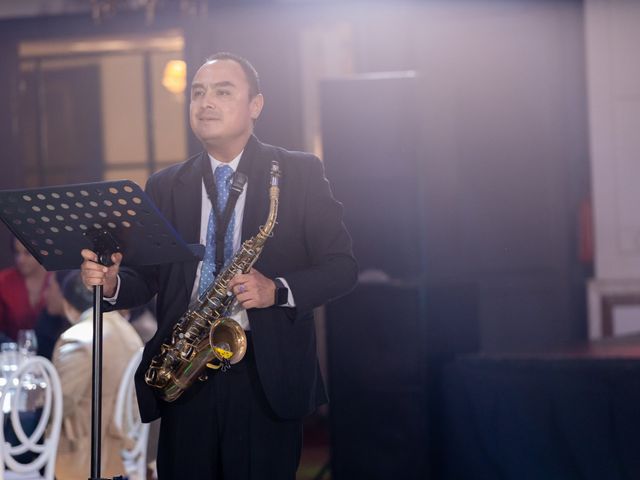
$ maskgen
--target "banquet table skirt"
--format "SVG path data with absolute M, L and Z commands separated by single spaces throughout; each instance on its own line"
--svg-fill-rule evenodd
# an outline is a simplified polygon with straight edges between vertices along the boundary
M 472 356 L 457 359 L 445 369 L 443 378 L 444 478 L 454 479 L 529 480 L 621 480 L 640 478 L 640 359 L 626 358 L 582 358 L 558 356 L 522 357 L 493 357 Z

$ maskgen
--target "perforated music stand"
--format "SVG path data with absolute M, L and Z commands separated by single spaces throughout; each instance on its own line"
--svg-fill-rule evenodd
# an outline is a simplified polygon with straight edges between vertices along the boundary
M 122 265 L 137 266 L 188 261 L 201 259 L 205 247 L 198 245 L 187 245 L 137 184 L 127 180 L 28 189 L 0 191 L 0 217 L 4 223 L 46 270 L 78 269 L 82 261 L 80 251 L 85 248 L 93 250 L 103 265 L 111 265 L 111 255 L 120 251 L 123 255 Z M 94 287 L 92 402 L 92 433 L 91 480 L 100 480 L 102 371 L 102 309 L 103 289 L 102 285 Z

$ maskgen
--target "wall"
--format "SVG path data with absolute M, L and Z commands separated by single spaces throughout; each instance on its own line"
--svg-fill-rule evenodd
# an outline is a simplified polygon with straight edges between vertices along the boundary
M 589 113 L 597 253 L 596 258 L 596 276 L 601 279 L 640 278 L 640 218 L 637 207 L 640 202 L 640 191 L 637 184 L 640 177 L 640 137 L 637 133 L 640 129 L 640 56 L 637 49 L 640 44 L 640 3 L 626 0 L 586 0 L 585 28 L 588 53 Z
M 589 286 L 590 320 L 590 336 L 595 338 L 608 334 L 640 332 L 640 306 L 636 301 L 640 292 L 640 219 L 637 206 L 640 201 L 640 191 L 637 185 L 640 174 L 640 138 L 637 133 L 640 128 L 640 58 L 636 49 L 640 42 L 640 3 L 626 0 L 587 0 L 585 11 L 585 33 L 587 48 L 589 117 L 593 199 L 595 216 L 596 274 Z M 625 317 L 618 319 L 618 309 L 613 309 L 613 329 L 606 327 L 607 304 L 626 303 Z M 615 327 L 619 320 L 625 324 L 625 329 Z

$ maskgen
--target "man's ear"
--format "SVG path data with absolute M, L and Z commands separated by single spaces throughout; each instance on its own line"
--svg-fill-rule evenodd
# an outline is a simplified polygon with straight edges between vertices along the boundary
M 264 98 L 262 94 L 256 94 L 250 101 L 250 111 L 251 117 L 255 122 L 259 116 L 261 112 L 264 105 Z

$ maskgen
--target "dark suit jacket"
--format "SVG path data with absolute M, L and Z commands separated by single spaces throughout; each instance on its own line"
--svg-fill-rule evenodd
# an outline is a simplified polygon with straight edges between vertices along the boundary
M 248 310 L 252 334 L 252 342 L 259 378 L 269 403 L 276 415 L 284 419 L 299 419 L 327 400 L 317 363 L 313 308 L 347 292 L 356 282 L 357 266 L 352 254 L 350 238 L 342 222 L 342 206 L 333 198 L 319 159 L 311 154 L 292 152 L 262 143 L 252 136 L 247 144 L 237 169 L 248 176 L 247 194 L 242 227 L 243 241 L 257 233 L 259 227 L 267 218 L 269 204 L 268 193 L 270 162 L 277 159 L 281 171 L 278 222 L 254 268 L 267 277 L 282 277 L 287 280 L 295 300 L 296 308 L 274 307 Z M 144 303 L 157 293 L 158 331 L 145 347 L 142 362 L 136 374 L 137 396 L 143 421 L 150 421 L 161 415 L 163 403 L 143 380 L 152 357 L 158 353 L 160 345 L 168 338 L 175 323 L 188 307 L 198 262 L 185 262 L 146 268 L 120 268 L 121 287 L 115 308 L 126 308 Z M 147 193 L 187 243 L 199 243 L 201 200 L 202 162 L 209 159 L 204 153 L 152 175 L 147 184 Z

